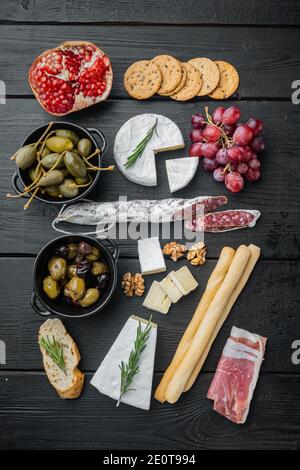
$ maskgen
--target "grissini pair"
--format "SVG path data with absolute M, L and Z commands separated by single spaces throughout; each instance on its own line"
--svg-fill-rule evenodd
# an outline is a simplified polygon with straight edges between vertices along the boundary
M 193 339 L 189 348 L 180 364 L 176 370 L 167 387 L 165 394 L 166 400 L 170 403 L 175 403 L 184 391 L 185 387 L 199 360 L 204 352 L 217 325 L 220 320 L 233 293 L 247 265 L 251 253 L 248 247 L 241 245 L 237 250 L 227 273 L 222 284 L 218 290 L 209 307 Z
M 232 308 L 232 307 L 246 284 L 259 258 L 260 254 L 260 248 L 252 244 L 248 247 L 250 251 L 250 257 L 243 273 L 236 287 L 233 292 L 223 313 L 207 345 L 205 350 L 201 356 L 192 373 L 185 387 L 184 392 L 188 391 L 193 385 L 196 379 L 199 374 L 206 359 L 213 343 L 221 328 Z
M 174 356 L 169 366 L 165 372 L 160 383 L 157 388 L 155 394 L 155 398 L 162 403 L 166 401 L 165 392 L 170 381 L 189 348 L 196 333 L 212 300 L 215 296 L 222 283 L 235 255 L 235 250 L 229 247 L 224 247 L 221 252 L 218 262 L 210 276 L 204 293 L 188 326 L 180 341 Z

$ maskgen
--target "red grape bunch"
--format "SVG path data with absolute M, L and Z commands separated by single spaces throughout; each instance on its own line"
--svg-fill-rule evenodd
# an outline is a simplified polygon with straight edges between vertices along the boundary
M 229 108 L 217 107 L 210 116 L 206 107 L 206 118 L 201 113 L 196 113 L 192 116 L 191 121 L 193 128 L 190 134 L 191 143 L 188 154 L 192 157 L 197 157 L 201 158 L 203 169 L 209 172 L 213 172 L 214 179 L 219 182 L 224 182 L 227 189 L 232 193 L 242 191 L 245 181 L 252 182 L 258 180 L 261 175 L 260 166 L 261 166 L 258 154 L 264 150 L 265 146 L 263 138 L 259 135 L 263 128 L 263 122 L 255 118 L 250 118 L 245 124 L 238 122 L 241 115 L 239 108 L 235 106 L 230 106 Z

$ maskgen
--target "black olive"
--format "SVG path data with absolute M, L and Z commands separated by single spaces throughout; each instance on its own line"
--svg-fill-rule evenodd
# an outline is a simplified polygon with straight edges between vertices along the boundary
M 54 255 L 62 257 L 66 257 L 68 253 L 68 247 L 64 245 L 62 246 L 58 246 L 54 251 Z
M 78 264 L 82 261 L 83 261 L 84 257 L 84 256 L 78 253 L 75 258 L 75 263 Z
M 79 262 L 76 267 L 76 273 L 78 277 L 80 277 L 84 278 L 91 270 L 91 263 L 87 260 L 83 260 Z
M 91 253 L 92 249 L 92 246 L 89 244 L 83 241 L 78 244 L 78 246 L 77 251 L 80 255 L 85 256 Z
M 101 290 L 105 288 L 108 282 L 109 278 L 109 274 L 107 273 L 103 273 L 97 277 L 97 284 L 99 289 Z

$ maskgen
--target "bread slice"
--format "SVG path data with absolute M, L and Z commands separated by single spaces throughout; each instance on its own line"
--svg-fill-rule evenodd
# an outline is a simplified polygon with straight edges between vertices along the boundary
M 67 332 L 61 320 L 57 319 L 49 319 L 41 325 L 38 336 L 39 343 L 41 352 L 43 356 L 43 364 L 49 380 L 52 385 L 56 390 L 60 397 L 64 399 L 71 399 L 79 397 L 82 391 L 84 380 L 84 375 L 77 367 L 81 357 L 76 344 L 72 338 Z M 40 344 L 41 337 L 48 338 L 52 341 L 53 337 L 63 345 L 63 352 L 66 370 L 64 371 L 60 369 Z

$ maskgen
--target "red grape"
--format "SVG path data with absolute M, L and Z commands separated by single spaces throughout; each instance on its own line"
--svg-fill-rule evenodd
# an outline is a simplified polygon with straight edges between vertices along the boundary
M 203 131 L 200 129 L 193 129 L 190 134 L 190 140 L 193 142 L 199 142 L 203 141 Z
M 265 144 L 263 138 L 259 136 L 255 137 L 254 138 L 250 144 L 251 148 L 253 149 L 255 153 L 259 153 L 263 151 L 265 148 Z
M 198 142 L 190 145 L 189 151 L 189 155 L 192 157 L 200 157 L 202 154 L 202 144 L 199 142 Z
M 239 119 L 241 115 L 239 108 L 236 107 L 236 106 L 232 106 L 225 110 L 225 111 L 222 117 L 222 123 L 227 125 L 231 125 L 236 123 Z
M 207 125 L 204 130 L 203 133 L 203 135 L 207 141 L 211 142 L 215 142 L 218 141 L 221 135 L 221 130 L 217 127 L 213 125 Z
M 242 145 L 242 146 L 247 144 L 252 140 L 253 136 L 253 131 L 246 125 L 240 125 L 235 131 L 233 135 L 233 139 L 236 144 L 238 145 Z
M 219 149 L 216 155 L 216 160 L 222 165 L 226 165 L 229 161 L 227 150 L 224 148 L 220 149 Z
M 254 118 L 251 118 L 247 121 L 246 125 L 252 129 L 254 136 L 261 132 L 263 128 L 263 121 Z
M 202 143 L 201 151 L 203 156 L 209 158 L 213 158 L 215 157 L 217 152 L 219 149 L 217 143 L 213 142 Z
M 215 124 L 220 124 L 222 122 L 222 118 L 225 110 L 225 108 L 221 106 L 215 109 L 212 115 L 212 119 Z
M 259 169 L 261 165 L 260 161 L 256 158 L 251 158 L 248 163 L 248 164 L 251 169 L 255 170 Z
M 251 168 L 250 167 L 245 175 L 246 180 L 250 182 L 253 182 L 259 179 L 261 176 L 260 170 L 258 169 L 255 170 Z
M 239 192 L 243 189 L 244 185 L 244 180 L 242 176 L 237 172 L 232 172 L 228 174 L 227 174 L 225 178 L 225 185 L 227 189 L 231 192 L 236 193 L 234 192 Z
M 242 155 L 238 147 L 230 147 L 227 152 L 229 160 L 232 162 L 240 162 L 242 159 Z
M 225 175 L 224 168 L 225 167 L 219 166 L 213 172 L 213 177 L 216 181 L 221 182 L 223 182 L 225 179 L 226 173 Z
M 191 121 L 192 125 L 195 129 L 199 129 L 204 127 L 205 123 L 205 119 L 203 115 L 199 113 L 196 113 L 192 116 Z
M 202 165 L 204 170 L 209 172 L 213 172 L 219 165 L 219 164 L 216 160 L 211 158 L 203 157 L 202 160 Z
M 247 173 L 248 167 L 247 163 L 242 162 L 238 164 L 236 169 L 238 173 L 243 174 Z
M 228 136 L 232 137 L 236 129 L 236 125 L 234 124 L 232 125 L 224 125 L 224 128 L 223 128 L 225 132 Z
M 245 163 L 246 163 L 250 160 L 253 155 L 253 152 L 249 146 L 238 146 L 239 151 L 240 149 L 241 155 L 241 161 Z

